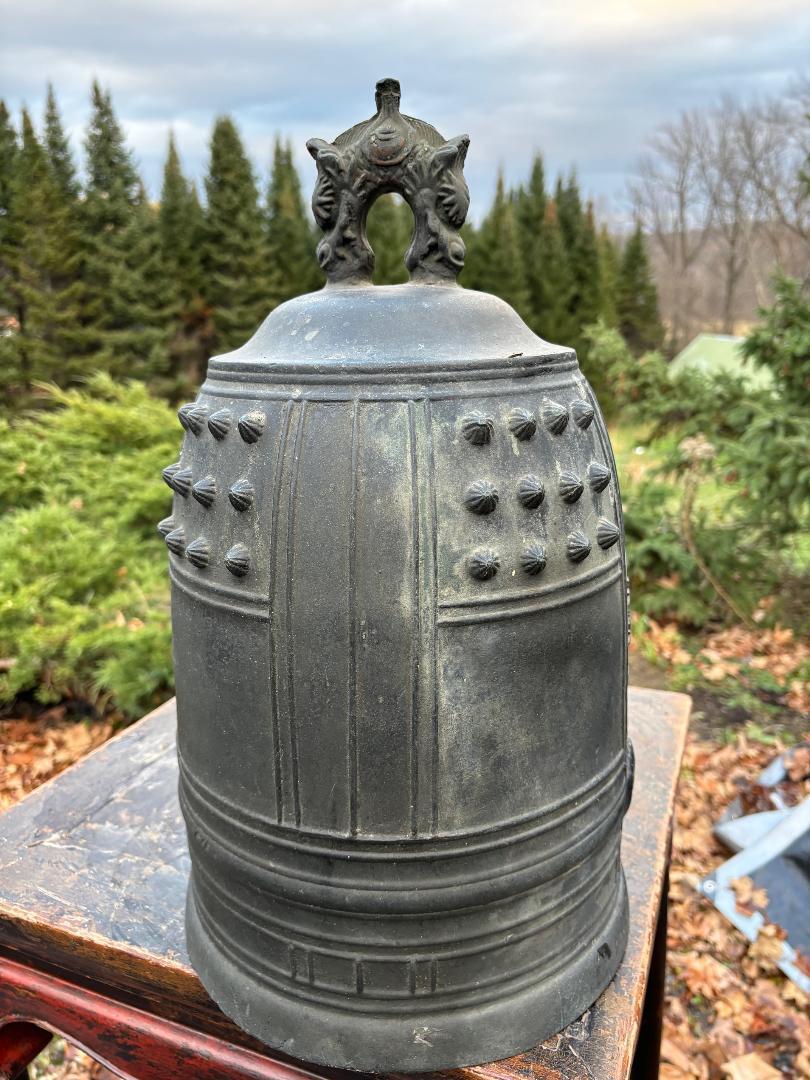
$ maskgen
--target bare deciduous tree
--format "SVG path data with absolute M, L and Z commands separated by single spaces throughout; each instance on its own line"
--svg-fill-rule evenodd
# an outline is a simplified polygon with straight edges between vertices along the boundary
M 795 100 L 768 100 L 740 111 L 739 133 L 742 151 L 758 200 L 758 217 L 773 244 L 775 257 L 781 265 L 785 258 L 785 238 L 791 235 L 800 239 L 810 252 L 810 202 L 801 176 L 810 148 L 807 120 Z
M 636 214 L 662 253 L 669 269 L 668 282 L 662 282 L 662 303 L 670 315 L 670 334 L 673 344 L 678 348 L 685 340 L 691 327 L 695 290 L 693 269 L 707 241 L 714 218 L 715 206 L 707 197 L 703 166 L 705 126 L 697 112 L 684 112 L 677 121 L 665 124 L 650 138 L 648 151 L 639 161 L 636 180 L 630 188 Z
M 741 129 L 745 121 L 745 112 L 732 98 L 725 98 L 718 107 L 707 113 L 702 125 L 704 133 L 699 146 L 705 200 L 713 207 L 712 224 L 717 240 L 717 257 L 722 276 L 722 328 L 724 333 L 734 333 L 737 291 L 752 250 L 757 208 L 756 190 L 741 143 Z
M 636 213 L 652 239 L 658 269 L 662 309 L 669 325 L 671 346 L 680 348 L 699 329 L 718 323 L 725 332 L 733 332 L 738 318 L 738 295 L 744 285 L 748 318 L 755 303 L 765 303 L 774 269 L 805 276 L 810 269 L 810 192 L 806 178 L 810 165 L 810 77 L 784 97 L 743 105 L 728 97 L 710 109 L 682 113 L 678 120 L 664 125 L 650 139 L 647 152 L 640 159 L 630 193 Z

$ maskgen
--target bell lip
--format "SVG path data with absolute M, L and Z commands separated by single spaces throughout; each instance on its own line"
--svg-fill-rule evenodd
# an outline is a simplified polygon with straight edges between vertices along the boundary
M 624 872 L 620 870 L 616 901 L 605 924 L 573 961 L 546 979 L 482 1005 L 449 1008 L 444 1012 L 419 1013 L 419 999 L 414 1000 L 414 1012 L 395 1017 L 351 1012 L 351 1008 L 329 1009 L 256 983 L 216 946 L 204 929 L 197 913 L 192 880 L 188 890 L 185 921 L 187 950 L 192 965 L 207 992 L 226 1015 L 240 1027 L 269 1046 L 302 1061 L 356 1071 L 421 1073 L 484 1064 L 528 1051 L 581 1017 L 612 982 L 623 960 L 629 936 L 629 904 Z M 420 1028 L 438 1026 L 433 1043 L 413 1038 Z M 361 1048 L 349 1054 L 346 1043 Z M 602 954 L 607 944 L 610 956 Z
M 386 286 L 361 285 L 328 286 L 275 307 L 248 342 L 237 350 L 211 358 L 207 378 L 213 382 L 228 381 L 240 375 L 260 374 L 271 381 L 279 376 L 326 376 L 325 381 L 349 381 L 358 375 L 398 378 L 404 375 L 433 376 L 440 378 L 505 378 L 577 366 L 575 350 L 550 343 L 537 336 L 508 304 L 493 295 L 452 285 L 406 283 Z

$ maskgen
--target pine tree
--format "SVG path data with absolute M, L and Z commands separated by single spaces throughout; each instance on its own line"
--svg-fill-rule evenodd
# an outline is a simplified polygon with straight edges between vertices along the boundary
M 167 292 L 167 306 L 170 318 L 170 345 L 169 350 L 171 369 L 190 389 L 203 380 L 205 363 L 210 349 L 212 328 L 209 311 L 202 296 L 202 274 L 200 248 L 204 233 L 204 216 L 194 186 L 184 177 L 174 138 L 170 133 L 162 187 L 158 221 L 163 276 Z
M 127 208 L 133 205 L 137 197 L 139 179 L 121 127 L 114 112 L 110 93 L 103 91 L 98 82 L 94 81 L 91 93 L 92 114 L 86 137 L 87 165 L 87 200 L 100 198 L 113 204 L 118 212 L 124 204 L 123 217 L 127 216 Z
M 569 266 L 571 286 L 568 304 L 570 319 L 570 336 L 566 343 L 576 348 L 582 360 L 587 350 L 587 341 L 582 332 L 584 328 L 596 322 L 601 312 L 601 289 L 599 256 L 593 208 L 590 203 L 584 211 L 576 175 L 572 170 L 566 182 L 558 179 L 555 191 L 555 201 L 565 256 Z
M 544 248 L 545 233 L 544 224 L 548 199 L 545 187 L 545 177 L 542 157 L 535 155 L 528 185 L 518 189 L 515 198 L 515 211 L 519 232 L 519 238 L 525 270 L 528 299 L 528 323 L 538 333 L 542 333 L 541 327 L 546 323 L 549 305 L 549 267 Z
M 6 248 L 8 231 L 10 220 L 10 204 L 19 151 L 17 136 L 9 113 L 4 101 L 0 100 L 0 308 L 3 307 L 2 293 L 4 281 L 8 274 L 8 254 Z M 0 317 L 4 317 L 2 310 L 0 310 Z
M 85 347 L 90 367 L 100 367 L 114 374 L 149 379 L 169 366 L 164 342 L 167 336 L 167 314 L 153 275 L 160 264 L 152 257 L 158 229 L 108 94 L 94 82 L 92 90 L 92 115 L 86 139 L 86 196 L 82 206 L 82 224 L 86 249 L 83 279 L 86 292 Z
M 300 181 L 289 142 L 284 145 L 277 136 L 274 145 L 272 168 L 266 196 L 267 231 L 267 280 L 275 284 L 276 304 L 313 290 L 324 283 L 315 255 L 316 242 L 313 228 L 307 216 L 301 193 Z
M 79 193 L 79 185 L 77 179 L 75 166 L 68 138 L 65 134 L 52 85 L 48 83 L 44 125 L 44 141 L 51 169 L 57 184 L 64 198 L 68 201 L 77 201 Z
M 521 186 L 518 190 L 517 197 L 517 211 L 518 223 L 523 231 L 522 238 L 524 242 L 528 238 L 539 236 L 545 217 L 548 200 L 545 183 L 545 173 L 542 155 L 536 154 L 533 160 L 528 184 L 525 188 Z
M 536 318 L 535 332 L 547 340 L 560 345 L 572 345 L 575 333 L 571 315 L 571 299 L 573 285 L 570 262 L 565 247 L 555 199 L 548 199 L 542 225 L 542 235 L 540 247 L 544 261 L 543 292 Z
M 413 216 L 408 204 L 390 193 L 377 198 L 368 216 L 366 228 L 367 236 L 375 256 L 373 282 L 378 285 L 406 283 L 410 277 L 403 258 L 411 242 L 413 230 Z
M 206 178 L 207 210 L 202 259 L 205 296 L 213 311 L 213 347 L 220 352 L 239 347 L 252 335 L 273 304 L 267 280 L 263 217 L 260 209 L 255 178 L 235 124 L 228 116 L 216 119 L 212 136 L 210 162 Z
M 599 258 L 601 285 L 601 319 L 608 327 L 616 327 L 618 319 L 616 307 L 619 271 L 619 255 L 614 241 L 605 225 L 600 229 L 597 243 Z
M 170 329 L 178 307 L 176 295 L 170 287 L 166 274 L 161 241 L 158 209 L 150 203 L 143 185 L 138 183 L 133 210 L 122 237 L 126 253 L 119 288 L 116 295 L 115 328 L 115 353 L 127 361 L 126 373 L 146 380 L 164 377 L 169 373 L 169 345 Z
M 464 281 L 472 287 L 495 294 L 508 303 L 523 317 L 530 317 L 529 297 L 514 202 L 506 193 L 503 175 L 499 172 L 493 205 L 477 233 L 473 247 L 473 255 Z
M 641 224 L 637 223 L 633 233 L 626 243 L 621 259 L 617 289 L 617 302 L 618 326 L 632 352 L 637 355 L 659 348 L 664 340 L 664 329 L 660 319 L 657 292 L 652 276 Z
M 565 247 L 555 199 L 549 197 L 545 187 L 545 174 L 542 159 L 538 154 L 533 161 L 528 187 L 520 188 L 516 194 L 515 203 L 529 296 L 529 324 L 538 335 L 554 343 L 567 344 L 572 343 L 573 331 L 570 309 L 573 287 L 569 254 Z
M 18 332 L 1 339 L 3 382 L 7 389 L 18 393 L 27 391 L 34 380 L 53 380 L 63 385 L 83 374 L 78 358 L 81 320 L 81 287 L 78 279 L 81 255 L 81 245 L 73 206 L 60 187 L 52 171 L 47 153 L 37 138 L 30 116 L 24 110 L 22 118 L 22 140 L 10 193 L 8 226 L 5 241 L 9 272 L 2 282 L 2 304 L 14 314 L 19 324 Z
M 596 322 L 602 313 L 602 288 L 599 252 L 593 205 L 589 202 L 582 219 L 573 265 L 575 287 L 578 293 L 576 311 L 577 324 L 580 330 Z
M 558 177 L 556 184 L 554 197 L 559 225 L 564 245 L 567 252 L 573 252 L 578 244 L 583 222 L 583 213 L 582 204 L 576 172 L 572 170 L 567 180 L 563 181 L 562 177 Z
M 183 174 L 174 136 L 170 133 L 168 143 L 167 156 L 164 168 L 159 211 L 159 226 L 166 277 L 182 303 L 186 304 L 194 295 L 199 293 L 202 282 L 199 250 L 204 222 L 204 218 L 194 187 Z

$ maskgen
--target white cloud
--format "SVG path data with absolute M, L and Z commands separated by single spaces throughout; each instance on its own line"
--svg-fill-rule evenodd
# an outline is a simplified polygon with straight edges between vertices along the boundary
M 202 174 L 212 117 L 221 111 L 235 114 L 258 167 L 265 169 L 274 132 L 292 136 L 308 183 L 313 169 L 302 143 L 311 135 L 330 137 L 372 111 L 374 80 L 389 73 L 402 79 L 405 111 L 424 116 L 448 135 L 467 131 L 473 138 L 468 164 L 476 209 L 489 200 L 499 162 L 514 180 L 524 175 L 533 150 L 543 150 L 553 172 L 576 163 L 586 189 L 600 196 L 616 195 L 647 131 L 682 108 L 707 103 L 728 90 L 742 96 L 782 87 L 806 62 L 810 15 L 806 0 L 713 0 L 641 0 L 619 4 L 604 0 L 395 0 L 381 6 L 358 0 L 148 0 L 137 4 L 95 0 L 34 0 L 5 15 L 0 50 L 1 93 L 14 108 L 26 101 L 40 111 L 46 78 L 53 80 L 70 130 L 78 134 L 86 121 L 89 84 L 94 76 L 109 85 L 151 189 L 157 188 L 168 128 L 173 125 L 187 170 Z

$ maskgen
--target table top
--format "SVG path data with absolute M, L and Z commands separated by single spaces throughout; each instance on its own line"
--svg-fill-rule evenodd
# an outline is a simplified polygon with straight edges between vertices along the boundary
M 37 790 L 0 817 L 0 950 L 10 957 L 176 1021 L 255 1050 L 262 1047 L 228 1021 L 209 998 L 189 964 L 185 950 L 183 916 L 189 863 L 185 832 L 176 795 L 175 705 L 170 701 Z M 578 1080 L 594 1076 L 602 1080 L 627 1077 L 637 1037 L 667 860 L 675 790 L 689 716 L 689 697 L 668 692 L 631 688 L 629 692 L 629 727 L 636 754 L 635 797 L 624 823 L 622 857 L 630 898 L 629 946 L 615 980 L 591 1009 L 562 1032 L 531 1051 L 508 1060 L 441 1074 L 459 1080 Z M 307 1066 L 308 1072 L 336 1076 L 339 1072 Z

